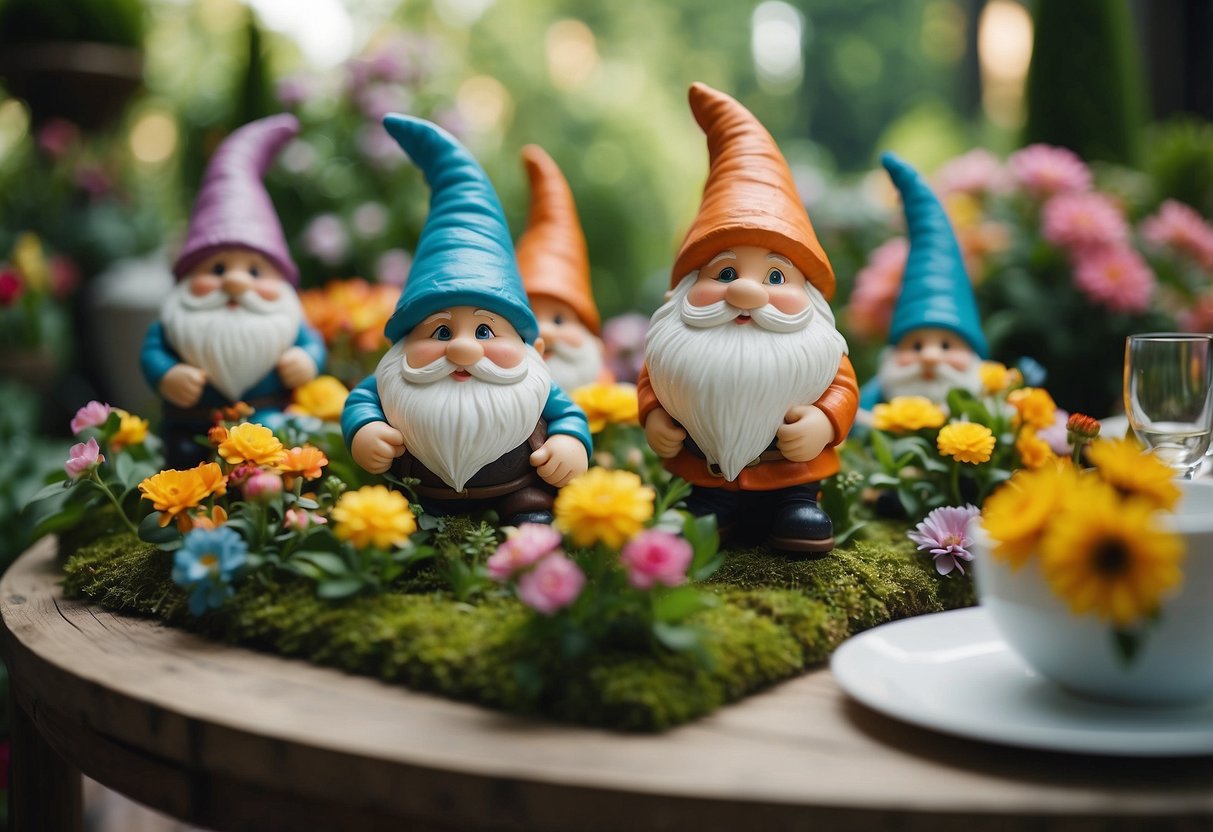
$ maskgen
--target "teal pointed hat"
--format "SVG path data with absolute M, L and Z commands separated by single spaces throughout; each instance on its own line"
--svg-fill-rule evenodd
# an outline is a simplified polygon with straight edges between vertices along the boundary
M 533 343 L 538 335 L 538 324 L 528 304 L 503 208 L 483 169 L 460 142 L 437 125 L 419 118 L 391 113 L 384 117 L 384 127 L 422 171 L 431 190 L 430 211 L 421 233 L 407 281 L 395 311 L 385 327 L 385 334 L 394 344 L 430 314 L 455 306 L 476 306 L 503 316 L 512 324 L 526 343 Z
M 988 358 L 988 345 L 982 329 L 974 293 L 952 226 L 941 204 L 919 174 L 902 160 L 887 151 L 880 159 L 902 197 L 910 246 L 901 289 L 893 313 L 888 342 L 895 345 L 908 332 L 921 328 L 940 328 L 954 332 L 981 358 Z

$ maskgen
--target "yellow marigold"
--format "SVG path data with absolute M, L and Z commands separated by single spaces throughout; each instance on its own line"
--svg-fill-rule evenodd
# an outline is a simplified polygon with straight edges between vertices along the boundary
M 329 461 L 323 451 L 315 446 L 306 445 L 301 447 L 296 447 L 287 451 L 283 459 L 278 465 L 278 469 L 284 476 L 288 488 L 293 487 L 294 476 L 300 476 L 307 480 L 312 480 L 321 476 L 323 467 L 328 465 Z
M 267 466 L 276 466 L 285 457 L 285 450 L 282 444 L 267 427 L 254 423 L 247 422 L 236 425 L 230 429 L 228 437 L 219 447 L 218 452 L 229 465 L 237 465 L 244 462 Z
M 979 376 L 985 394 L 998 394 L 1009 387 L 1012 379 L 1010 371 L 1004 364 L 994 361 L 983 361 L 979 367 Z
M 1140 498 L 1121 499 L 1113 488 L 1104 485 L 1101 489 L 1088 491 L 1082 505 L 1073 504 L 1052 525 L 1041 544 L 1041 568 L 1053 591 L 1077 614 L 1092 612 L 1122 628 L 1133 624 L 1156 611 L 1164 594 L 1181 583 L 1182 541 L 1175 535 L 1159 530 L 1154 523 L 1155 506 Z
M 913 431 L 926 428 L 938 428 L 945 423 L 947 416 L 943 409 L 925 396 L 902 396 L 893 398 L 889 403 L 877 404 L 873 410 L 873 426 L 878 430 L 894 432 Z
M 1036 429 L 1045 429 L 1054 423 L 1056 415 L 1056 406 L 1050 394 L 1042 388 L 1025 387 L 1013 391 L 1008 395 L 1008 400 L 1017 411 L 1017 422 Z
M 161 526 L 166 526 L 175 519 L 197 506 L 212 493 L 198 468 L 196 468 L 187 470 L 164 470 L 143 480 L 138 487 L 144 498 L 151 501 L 154 509 L 162 513 L 159 522 Z
M 940 453 L 959 462 L 974 464 L 984 463 L 990 459 L 996 441 L 991 430 L 986 426 L 971 422 L 953 422 L 942 428 L 937 437 L 937 446 Z
M 1058 461 L 1035 470 L 1024 469 L 1015 473 L 1010 480 L 992 493 L 982 507 L 982 525 L 995 544 L 992 554 L 1017 568 L 1023 565 L 1037 549 L 1052 515 L 1077 485 L 1078 478 L 1073 468 Z
M 1040 438 L 1035 430 L 1030 428 L 1026 428 L 1019 432 L 1015 445 L 1023 465 L 1030 469 L 1038 468 L 1056 458 L 1048 442 Z
M 210 462 L 201 464 L 192 470 L 197 474 L 205 492 L 204 498 L 212 496 L 224 496 L 226 492 L 226 477 L 218 463 Z
M 1123 494 L 1142 496 L 1158 508 L 1173 509 L 1180 498 L 1180 491 L 1173 478 L 1175 472 L 1153 454 L 1148 452 L 1132 437 L 1113 440 L 1097 439 L 1087 446 L 1087 458 L 1095 465 L 1101 477 Z
M 644 485 L 638 475 L 627 471 L 592 468 L 563 487 L 556 499 L 554 509 L 556 527 L 570 536 L 577 546 L 590 546 L 600 542 L 614 549 L 619 548 L 642 529 L 644 525 L 653 515 L 655 495 L 653 488 Z
M 351 541 L 358 548 L 372 546 L 382 549 L 387 549 L 402 546 L 416 529 L 416 520 L 407 500 L 401 493 L 393 491 L 382 485 L 374 485 L 347 492 L 341 496 L 332 510 L 333 530 L 338 538 Z
M 117 413 L 120 418 L 118 429 L 110 440 L 110 446 L 115 452 L 127 447 L 143 443 L 148 435 L 149 424 L 147 420 L 133 415 L 122 409 L 114 408 L 113 412 Z
M 595 434 L 600 432 L 609 424 L 638 424 L 638 397 L 635 385 L 624 383 L 612 384 L 594 383 L 579 388 L 571 393 L 571 399 L 586 413 L 590 432 Z
M 330 375 L 322 375 L 294 390 L 292 403 L 289 408 L 289 412 L 312 416 L 325 421 L 339 421 L 349 391 L 341 381 Z

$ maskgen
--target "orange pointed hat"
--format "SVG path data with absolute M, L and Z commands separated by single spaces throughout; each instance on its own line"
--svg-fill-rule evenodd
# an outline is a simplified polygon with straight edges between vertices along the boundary
M 744 107 L 730 96 L 697 82 L 688 91 L 692 112 L 707 137 L 710 168 L 699 211 L 685 238 L 672 270 L 672 288 L 689 273 L 703 267 L 713 256 L 735 245 L 758 245 L 788 257 L 829 301 L 835 290 L 835 275 L 802 203 L 786 161 L 768 130 Z
M 528 297 L 545 296 L 569 304 L 587 328 L 597 336 L 600 331 L 600 316 L 592 295 L 587 244 L 569 185 L 554 160 L 538 145 L 528 145 L 521 150 L 530 185 L 531 200 L 526 229 L 516 243 L 516 256 Z

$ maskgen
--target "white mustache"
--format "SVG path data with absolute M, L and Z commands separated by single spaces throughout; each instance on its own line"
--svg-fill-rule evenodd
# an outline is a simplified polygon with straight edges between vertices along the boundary
M 424 367 L 416 368 L 410 366 L 406 358 L 402 355 L 400 361 L 402 377 L 408 382 L 416 384 L 429 384 L 449 376 L 453 372 L 464 369 L 477 379 L 488 383 L 506 385 L 515 383 L 525 378 L 530 371 L 526 361 L 522 361 L 513 368 L 503 368 L 493 362 L 486 356 L 478 360 L 474 365 L 463 367 L 442 356 Z
M 772 332 L 785 333 L 800 331 L 804 328 L 812 316 L 814 307 L 809 302 L 801 312 L 790 314 L 781 311 L 769 303 L 761 307 L 749 310 L 745 310 L 734 306 L 724 300 L 705 306 L 697 306 L 684 299 L 680 312 L 683 321 L 689 326 L 700 328 L 710 328 L 734 321 L 739 316 L 748 314 L 759 327 Z
M 187 291 L 181 297 L 181 305 L 185 308 L 192 311 L 204 311 L 216 309 L 227 306 L 228 302 L 235 302 L 239 307 L 258 314 L 268 314 L 276 311 L 276 302 L 267 300 L 255 291 L 249 289 L 234 297 L 229 295 L 220 288 L 201 296 L 197 296 Z

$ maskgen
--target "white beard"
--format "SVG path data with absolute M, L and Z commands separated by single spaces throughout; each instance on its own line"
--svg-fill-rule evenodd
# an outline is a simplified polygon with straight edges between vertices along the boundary
M 187 281 L 181 281 L 162 306 L 161 319 L 168 342 L 184 361 L 205 371 L 209 382 L 227 398 L 236 402 L 274 368 L 282 355 L 298 338 L 303 315 L 298 296 L 292 288 L 284 286 L 275 301 L 267 301 L 251 289 L 238 296 L 239 307 L 228 308 L 229 296 L 220 289 L 198 298 L 189 292 Z
M 473 377 L 459 382 L 449 376 L 458 367 L 443 357 L 421 369 L 408 366 L 401 340 L 391 347 L 375 370 L 379 396 L 387 421 L 403 434 L 406 450 L 455 490 L 462 490 L 467 481 L 485 466 L 523 443 L 533 432 L 547 403 L 552 381 L 546 364 L 533 347 L 526 345 L 524 360 L 516 368 L 502 369 L 485 357 L 469 370 Z
M 654 313 L 647 339 L 646 360 L 654 393 L 664 409 L 685 428 L 710 462 L 715 462 L 730 482 L 770 445 L 790 406 L 814 404 L 834 379 L 848 347 L 835 328 L 833 313 L 817 289 L 806 287 L 811 302 L 803 313 L 789 316 L 769 305 L 751 312 L 753 322 L 740 326 L 732 322 L 742 311 L 723 302 L 698 308 L 686 300 L 698 274 L 693 272 L 682 280 L 669 300 Z
M 562 390 L 569 392 L 596 382 L 601 374 L 604 362 L 601 341 L 587 332 L 581 346 L 573 347 L 563 342 L 556 342 L 548 344 L 544 355 L 553 379 Z
M 894 357 L 894 351 L 891 347 L 882 352 L 878 374 L 878 380 L 883 398 L 887 400 L 902 396 L 923 396 L 936 403 L 942 404 L 946 402 L 948 392 L 954 388 L 961 388 L 975 394 L 981 394 L 980 363 L 975 356 L 966 370 L 958 370 L 947 363 L 940 363 L 935 366 L 936 373 L 933 379 L 922 378 L 920 364 L 916 362 L 905 366 L 898 365 Z

